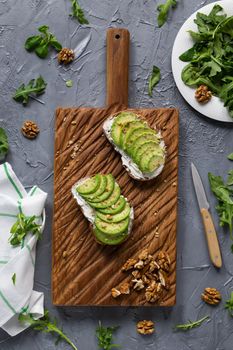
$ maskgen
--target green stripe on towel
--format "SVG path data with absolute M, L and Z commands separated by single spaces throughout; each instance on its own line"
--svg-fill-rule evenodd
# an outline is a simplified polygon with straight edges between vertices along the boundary
M 14 314 L 18 314 L 17 313 L 16 311 L 4 295 L 0 290 L 0 297 L 1 297 L 3 301 Z
M 14 181 L 11 177 L 8 170 L 6 163 L 4 163 L 4 166 L 3 164 L 5 172 L 9 180 L 15 189 L 18 194 L 20 198 L 23 198 L 23 196 L 17 186 Z
M 34 262 L 30 247 L 27 243 L 26 245 L 27 250 L 28 249 L 30 255 L 31 261 L 33 265 L 34 266 L 35 266 L 35 262 Z

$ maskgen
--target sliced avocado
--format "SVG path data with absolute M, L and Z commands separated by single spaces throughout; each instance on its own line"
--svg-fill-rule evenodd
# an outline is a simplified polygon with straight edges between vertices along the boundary
M 105 214 L 98 212 L 96 213 L 99 218 L 103 221 L 111 223 L 111 222 L 114 223 L 119 222 L 129 217 L 130 211 L 130 207 L 128 203 L 126 203 L 125 207 L 122 211 L 117 214 L 114 215 L 110 214 Z
M 102 209 L 110 207 L 115 204 L 118 200 L 120 196 L 121 191 L 119 186 L 116 182 L 114 188 L 114 189 L 109 198 L 100 202 L 89 202 L 90 206 L 94 208 L 98 208 Z
M 116 116 L 112 125 L 111 130 L 111 135 L 113 140 L 116 145 L 120 145 L 121 134 L 123 129 L 125 125 L 132 121 L 139 120 L 139 119 L 135 113 L 129 112 L 125 111 L 127 112 L 122 112 Z
M 86 195 L 84 195 L 82 196 L 86 199 L 84 200 L 90 200 L 90 201 L 103 194 L 103 193 L 106 189 L 107 184 L 108 180 L 107 176 L 103 175 L 100 175 L 100 183 L 98 189 L 94 193 Z
M 133 159 L 136 164 L 139 164 L 142 157 L 143 157 L 148 154 L 151 154 L 155 149 L 158 155 L 159 154 L 163 155 L 163 151 L 160 146 L 160 145 L 156 144 L 158 143 L 154 141 L 147 141 L 139 147 L 136 154 L 135 154 Z
M 105 214 L 109 214 L 114 215 L 120 213 L 124 208 L 126 204 L 126 202 L 125 198 L 121 195 L 116 203 L 111 206 L 104 209 L 96 209 L 96 212 L 99 212 Z
M 106 174 L 107 182 L 104 192 L 102 194 L 91 199 L 87 199 L 86 198 L 87 202 L 96 203 L 102 202 L 110 197 L 114 189 L 115 184 L 115 180 L 112 174 L 108 174 L 107 176 Z
M 96 175 L 88 179 L 83 183 L 78 186 L 76 190 L 81 195 L 85 195 L 93 193 L 97 190 L 100 184 L 101 175 L 99 174 Z
M 147 170 L 148 168 L 148 172 L 152 172 L 156 170 L 160 165 L 161 167 L 162 163 L 163 165 L 165 160 L 164 157 L 157 155 L 153 155 L 155 156 L 152 156 L 148 163 Z
M 127 230 L 129 223 L 129 218 L 127 218 L 119 222 L 115 223 L 108 223 L 101 220 L 100 218 L 96 217 L 95 220 L 95 225 L 97 228 L 97 229 L 106 234 L 112 235 L 113 236 L 118 234 L 123 233 Z
M 94 234 L 96 238 L 97 241 L 102 244 L 107 245 L 118 245 L 124 242 L 128 236 L 128 232 L 117 235 L 111 236 L 107 235 L 104 233 L 100 231 L 96 228 L 94 230 Z
M 147 133 L 149 134 L 145 134 L 137 139 L 135 141 L 131 147 L 131 149 L 130 156 L 134 159 L 138 151 L 143 144 L 149 141 L 154 141 L 154 142 L 159 144 L 159 140 L 160 141 L 155 134 L 151 133 Z
M 126 140 L 126 136 L 130 129 L 131 130 L 137 128 L 137 129 L 141 127 L 146 127 L 146 123 L 141 122 L 143 121 L 137 120 L 136 121 L 132 121 L 124 125 L 124 126 L 121 133 L 120 138 L 120 146 L 123 150 L 124 148 L 124 144 Z
M 148 172 L 148 166 L 149 162 L 152 157 L 157 155 L 158 156 L 155 149 L 153 150 L 148 151 L 148 153 L 144 153 L 141 158 L 138 164 L 139 168 L 142 172 Z
M 141 142 L 141 140 L 151 140 L 152 138 L 155 142 L 159 143 L 160 141 L 159 135 L 154 131 L 152 129 L 146 128 L 140 133 L 139 132 L 137 136 L 133 135 L 133 137 L 128 140 L 126 147 L 126 152 L 131 156 L 134 154 L 135 146 L 139 142 Z M 145 136 L 145 139 L 144 138 Z

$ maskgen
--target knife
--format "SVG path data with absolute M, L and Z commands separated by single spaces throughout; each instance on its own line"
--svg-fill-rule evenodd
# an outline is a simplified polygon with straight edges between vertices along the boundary
M 219 244 L 212 217 L 209 211 L 209 205 L 201 179 L 199 174 L 194 164 L 191 162 L 191 169 L 194 186 L 199 206 L 203 221 L 208 247 L 210 258 L 214 266 L 221 269 L 222 264 L 222 260 L 221 255 L 220 248 Z

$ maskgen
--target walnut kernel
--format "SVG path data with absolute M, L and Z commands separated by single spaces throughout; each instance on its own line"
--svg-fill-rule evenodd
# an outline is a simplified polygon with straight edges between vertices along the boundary
M 139 321 L 137 324 L 137 329 L 138 333 L 144 335 L 148 335 L 153 334 L 155 330 L 154 326 L 154 322 L 149 320 L 150 321 L 146 320 L 142 320 L 144 321 Z
M 206 85 L 200 85 L 197 89 L 195 93 L 195 97 L 199 103 L 205 103 L 209 102 L 209 101 L 212 97 L 212 93 Z
M 58 62 L 61 64 L 65 64 L 65 65 L 70 63 L 74 60 L 75 56 L 74 51 L 71 49 L 67 48 L 63 48 L 58 54 Z
M 218 305 L 220 303 L 221 299 L 221 295 L 219 291 L 217 289 L 213 288 L 205 288 L 204 293 L 202 293 L 201 298 L 202 296 L 202 300 L 208 304 L 213 305 Z
M 35 122 L 30 120 L 26 120 L 23 125 L 21 129 L 23 135 L 27 138 L 32 139 L 36 138 L 40 131 L 40 130 Z

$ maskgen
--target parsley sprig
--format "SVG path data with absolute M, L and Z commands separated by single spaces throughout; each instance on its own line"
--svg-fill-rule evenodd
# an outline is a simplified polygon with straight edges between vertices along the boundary
M 70 16 L 77 19 L 80 24 L 89 24 L 89 22 L 85 17 L 84 12 L 80 6 L 77 0 L 71 0 L 72 2 L 72 14 L 70 14 Z
M 233 317 L 233 292 L 231 292 L 230 298 L 226 301 L 225 305 L 225 309 L 226 309 L 228 310 L 230 315 Z
M 61 51 L 62 47 L 62 46 L 58 41 L 55 35 L 50 32 L 49 33 L 49 28 L 47 25 L 43 25 L 38 28 L 38 30 L 41 34 L 34 36 L 29 37 L 26 41 L 25 44 L 25 49 L 30 52 L 34 51 L 37 55 L 38 57 L 43 58 L 47 57 L 49 50 L 50 47 L 54 48 L 57 52 Z
M 28 219 L 23 213 L 19 213 L 17 217 L 17 220 L 12 227 L 10 231 L 11 235 L 9 239 L 10 244 L 15 247 L 21 245 L 26 236 L 30 233 L 34 234 L 32 235 L 37 235 L 38 238 L 40 238 L 41 232 L 41 225 L 39 225 L 35 222 L 36 218 L 35 216 L 28 217 Z
M 224 183 L 224 179 L 220 176 L 216 176 L 211 173 L 208 174 L 209 181 L 211 189 L 218 201 L 218 206 L 217 204 L 216 209 L 218 213 L 220 222 L 220 226 L 228 226 L 230 233 L 230 237 L 232 241 L 233 239 L 233 185 L 233 170 L 228 171 L 228 177 L 226 183 Z M 233 253 L 233 244 L 231 248 L 232 250 Z
M 117 327 L 103 327 L 100 321 L 99 324 L 99 325 L 96 330 L 96 335 L 98 340 L 98 344 L 99 348 L 106 350 L 109 350 L 115 347 L 119 347 L 120 345 L 112 343 L 113 333 L 119 328 Z
M 39 331 L 46 333 L 50 333 L 54 334 L 58 336 L 56 344 L 59 340 L 63 340 L 69 344 L 74 350 L 78 350 L 77 348 L 71 340 L 66 336 L 62 330 L 58 328 L 57 324 L 55 319 L 53 320 L 50 319 L 48 310 L 46 310 L 43 318 L 36 320 L 33 318 L 31 314 L 25 314 L 21 313 L 19 316 L 19 319 L 21 322 L 31 326 L 34 330 Z
M 190 321 L 189 319 L 188 323 L 184 324 L 179 324 L 174 327 L 178 330 L 184 331 L 187 331 L 200 326 L 205 320 L 210 319 L 209 315 L 204 317 L 196 321 Z
M 152 97 L 152 92 L 154 88 L 158 83 L 159 82 L 161 77 L 160 70 L 157 66 L 153 66 L 152 72 L 150 77 L 149 80 L 148 92 L 150 97 Z
M 38 96 L 44 93 L 46 88 L 47 84 L 41 75 L 36 79 L 32 79 L 27 85 L 23 84 L 21 84 L 17 90 L 16 89 L 14 96 L 13 94 L 13 99 L 18 102 L 22 103 L 23 105 L 27 105 L 28 101 L 29 103 L 29 98 L 34 96 L 32 95 L 34 95 Z
M 168 15 L 170 8 L 174 8 L 177 4 L 177 1 L 175 0 L 165 0 L 167 1 L 163 4 L 158 5 L 157 9 L 159 13 L 157 19 L 159 28 L 160 27 L 162 27 L 165 23 L 167 21 Z
M 2 128 L 0 128 L 0 160 L 4 159 L 6 155 L 8 152 L 9 147 L 7 134 L 6 133 L 4 129 Z

